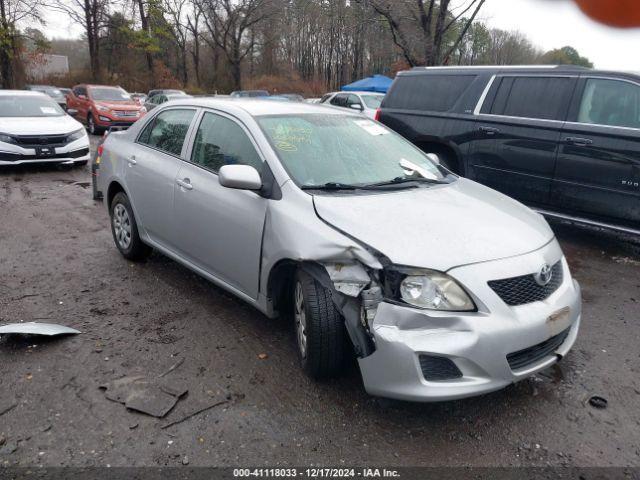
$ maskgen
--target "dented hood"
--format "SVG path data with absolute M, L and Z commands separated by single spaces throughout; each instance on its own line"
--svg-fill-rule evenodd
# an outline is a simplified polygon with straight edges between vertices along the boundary
M 553 238 L 553 234 L 543 217 L 510 198 L 486 187 L 465 179 L 459 179 L 452 184 L 359 195 L 314 195 L 315 208 L 321 218 L 338 229 L 377 250 L 387 257 L 395 264 L 427 268 L 444 271 L 458 266 L 520 255 L 540 248 Z

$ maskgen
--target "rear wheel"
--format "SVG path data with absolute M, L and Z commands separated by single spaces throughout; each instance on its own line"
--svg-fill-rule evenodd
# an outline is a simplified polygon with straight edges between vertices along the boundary
M 324 287 L 316 280 L 305 272 L 298 270 L 296 274 L 292 290 L 293 315 L 295 324 L 299 358 L 304 371 L 313 378 L 324 378 L 336 376 L 341 371 L 345 354 L 345 332 L 344 321 L 333 303 L 330 291 Z
M 114 197 L 110 207 L 111 226 L 113 238 L 117 248 L 124 257 L 130 260 L 138 261 L 146 258 L 151 253 L 151 248 L 142 242 L 139 235 L 136 221 L 130 204 L 127 195 L 122 192 L 118 192 Z

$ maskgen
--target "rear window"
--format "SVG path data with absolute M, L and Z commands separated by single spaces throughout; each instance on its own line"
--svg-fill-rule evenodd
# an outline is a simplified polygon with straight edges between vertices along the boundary
M 573 79 L 564 77 L 503 77 L 499 86 L 492 106 L 490 110 L 491 114 L 525 118 L 560 120 L 572 89 Z
M 393 108 L 411 110 L 442 112 L 451 110 L 457 101 L 475 79 L 476 75 L 438 75 L 428 74 L 426 75 L 410 75 L 397 77 L 396 83 L 385 98 L 384 104 L 385 108 Z

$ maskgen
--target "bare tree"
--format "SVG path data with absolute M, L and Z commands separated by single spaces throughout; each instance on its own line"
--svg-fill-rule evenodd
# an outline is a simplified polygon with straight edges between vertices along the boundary
M 20 35 L 18 27 L 21 22 L 35 22 L 44 23 L 38 6 L 27 0 L 0 0 L 0 74 L 2 78 L 2 88 L 7 89 L 14 88 L 16 81 L 13 71 L 12 64 L 18 53 L 18 39 Z
M 394 42 L 409 65 L 438 65 L 447 62 L 452 53 L 456 50 L 485 2 L 485 0 L 469 0 L 459 7 L 456 14 L 450 8 L 451 0 L 402 0 L 398 1 L 378 0 L 370 0 L 371 7 L 386 21 Z M 448 47 L 443 51 L 445 38 L 454 26 L 458 27 L 456 36 Z M 414 48 L 415 44 L 423 46 L 421 51 Z M 355 0 L 361 2 L 364 0 Z M 470 13 L 469 17 L 465 16 Z
M 191 54 L 197 86 L 200 87 L 201 84 L 200 67 L 201 35 L 200 26 L 202 14 L 202 10 L 198 4 L 193 4 L 194 8 L 192 14 L 187 16 L 187 29 L 191 35 L 192 39 L 192 43 Z
M 148 71 L 150 75 L 152 86 L 155 79 L 154 72 L 154 58 L 149 44 L 151 41 L 153 36 L 149 17 L 150 11 L 156 4 L 156 0 L 133 0 L 134 6 L 138 9 L 138 13 L 140 18 L 142 32 L 147 36 L 147 40 L 144 54 Z
M 90 67 L 92 79 L 95 81 L 99 80 L 101 76 L 100 55 L 100 44 L 101 32 L 108 22 L 108 13 L 109 0 L 53 0 L 52 7 L 65 13 L 73 23 L 80 25 L 83 29 L 87 39 L 89 54 Z
M 248 35 L 251 28 L 268 18 L 272 13 L 272 3 L 268 0 L 200 0 L 206 26 L 209 34 L 205 39 L 214 50 L 217 46 L 223 51 L 229 64 L 235 90 L 242 88 L 242 82 L 241 65 L 243 60 L 255 47 L 256 37 Z
M 189 30 L 188 18 L 186 16 L 186 10 L 188 6 L 188 0 L 163 0 L 163 9 L 165 14 L 169 16 L 169 21 L 171 25 L 169 32 L 177 48 L 178 58 L 178 74 L 183 86 L 186 86 L 188 81 L 187 62 L 187 45 Z

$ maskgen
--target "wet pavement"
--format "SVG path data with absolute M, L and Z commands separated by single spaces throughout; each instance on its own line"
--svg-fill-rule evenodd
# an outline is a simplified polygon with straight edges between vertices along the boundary
M 350 363 L 341 379 L 317 383 L 306 378 L 297 365 L 293 329 L 287 322 L 271 320 L 157 252 L 145 264 L 132 264 L 121 257 L 113 244 L 104 207 L 91 199 L 89 167 L 59 170 L 53 166 L 0 170 L 0 324 L 27 321 L 59 323 L 82 330 L 83 334 L 52 339 L 5 337 L 0 342 L 0 465 L 94 466 L 267 465 L 445 465 L 472 466 L 521 465 L 640 466 L 640 240 L 561 224 L 552 224 L 585 297 L 582 328 L 574 349 L 559 365 L 499 392 L 467 400 L 435 404 L 413 404 L 374 398 L 365 394 L 355 362 Z M 100 386 L 125 375 L 161 379 L 189 390 L 163 419 L 127 410 L 123 404 L 107 399 Z M 594 394 L 607 400 L 604 404 L 588 401 Z

